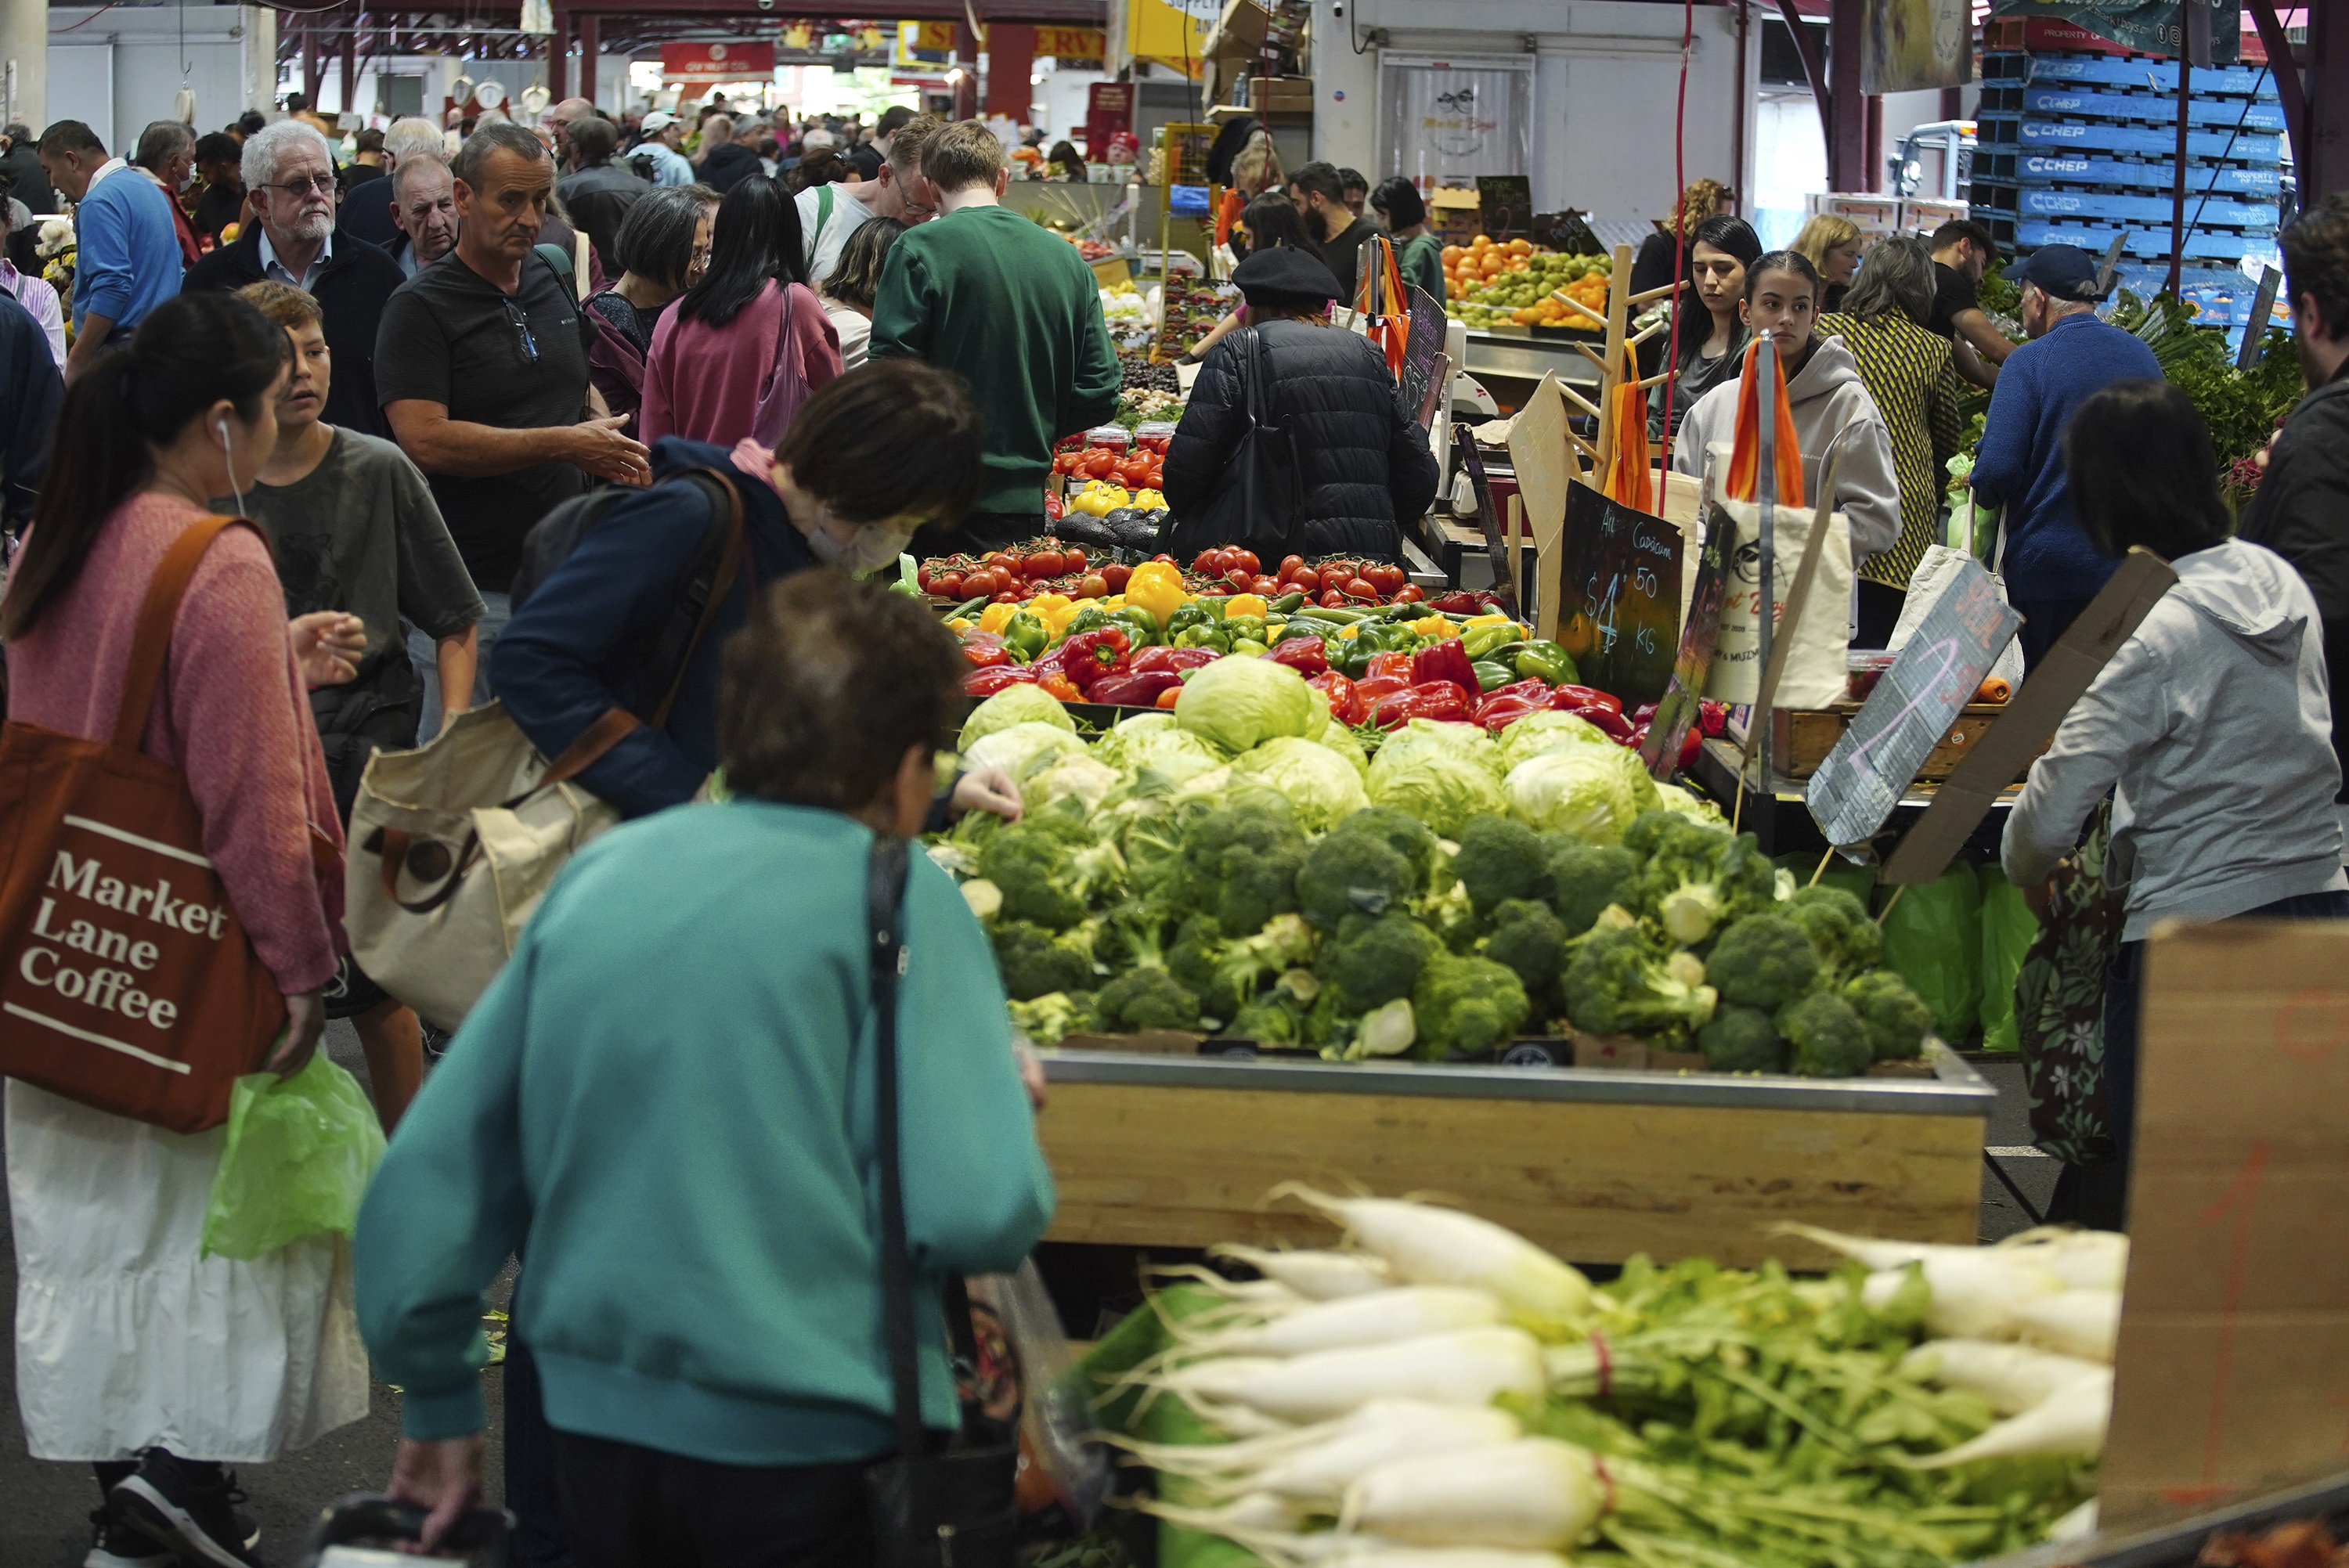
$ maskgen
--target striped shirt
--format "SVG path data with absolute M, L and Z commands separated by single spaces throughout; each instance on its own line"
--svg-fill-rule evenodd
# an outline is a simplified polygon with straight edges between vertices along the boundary
M 1946 481 L 1945 463 L 1961 449 L 1965 422 L 1959 405 L 1963 392 L 1953 366 L 1951 341 L 1925 329 L 1902 314 L 1891 312 L 1864 320 L 1837 314 L 1822 315 L 1816 330 L 1841 337 L 1855 357 L 1860 380 L 1882 414 L 1890 439 L 1900 500 L 1901 528 L 1893 547 L 1865 559 L 1857 572 L 1861 579 L 1904 590 L 1928 547 L 1940 542 L 1940 505 Z

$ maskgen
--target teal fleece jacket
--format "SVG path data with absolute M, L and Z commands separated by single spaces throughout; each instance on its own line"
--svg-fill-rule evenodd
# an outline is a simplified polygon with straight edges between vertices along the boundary
M 403 1387 L 406 1435 L 440 1439 L 482 1429 L 481 1295 L 511 1252 L 525 1258 L 512 1323 L 537 1357 L 553 1427 L 729 1465 L 852 1463 L 894 1447 L 879 1270 L 873 1021 L 864 913 L 871 831 L 838 812 L 741 800 L 668 810 L 610 831 L 574 857 L 406 1116 L 365 1199 L 353 1244 L 358 1318 L 378 1377 Z M 1003 995 L 988 941 L 948 877 L 919 852 L 912 857 L 898 1019 L 905 1203 L 925 1336 L 921 1382 L 927 1425 L 957 1423 L 937 1285 L 942 1275 L 1010 1271 L 1050 1221 L 1053 1192 L 1013 1056 Z

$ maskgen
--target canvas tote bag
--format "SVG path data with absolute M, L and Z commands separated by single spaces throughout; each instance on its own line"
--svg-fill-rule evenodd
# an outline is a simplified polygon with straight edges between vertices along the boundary
M 420 749 L 377 753 L 362 776 L 349 832 L 345 923 L 355 960 L 371 979 L 436 1027 L 455 1030 L 502 966 L 537 905 L 571 855 L 621 819 L 617 810 L 571 781 L 641 723 L 662 726 L 700 642 L 729 594 L 747 552 L 740 501 L 730 481 L 730 531 L 717 576 L 662 699 L 644 718 L 616 707 L 607 710 L 556 758 L 547 761 L 497 701 L 465 712 Z
M 287 1017 L 276 980 L 256 957 L 205 850 L 202 819 L 181 770 L 139 751 L 182 597 L 201 555 L 224 527 L 253 524 L 216 514 L 191 523 L 164 554 L 141 603 L 113 736 L 97 741 L 13 720 L 0 729 L 0 1072 L 90 1107 L 187 1134 L 224 1123 L 235 1078 L 256 1070 Z

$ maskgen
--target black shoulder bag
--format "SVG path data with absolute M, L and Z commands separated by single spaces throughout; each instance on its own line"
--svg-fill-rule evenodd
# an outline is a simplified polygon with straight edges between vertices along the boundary
M 1246 546 L 1263 558 L 1276 560 L 1291 552 L 1301 538 L 1302 488 L 1294 435 L 1276 420 L 1269 371 L 1260 330 L 1246 326 L 1227 339 L 1224 349 L 1240 385 L 1246 418 L 1240 437 L 1216 492 L 1195 516 L 1175 520 L 1169 547 L 1179 556 L 1212 547 Z
M 1014 1490 L 1017 1449 L 1008 1445 L 932 1453 L 921 1418 L 913 1274 L 906 1240 L 900 1147 L 896 987 L 906 957 L 899 921 L 910 853 L 905 839 L 880 833 L 872 847 L 867 893 L 872 989 L 875 1011 L 877 1158 L 881 1185 L 882 1273 L 885 1333 L 891 1366 L 898 1456 L 868 1469 L 864 1476 L 879 1568 L 1009 1568 L 1017 1526 Z

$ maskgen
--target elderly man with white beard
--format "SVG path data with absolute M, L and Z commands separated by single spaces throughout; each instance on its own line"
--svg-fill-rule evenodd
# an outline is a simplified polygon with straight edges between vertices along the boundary
M 324 314 L 325 335 L 336 368 L 324 418 L 328 424 L 388 438 L 390 432 L 378 402 L 374 369 L 375 346 L 384 304 L 407 278 L 399 263 L 377 246 L 336 235 L 336 171 L 326 139 L 305 122 L 288 119 L 267 126 L 246 139 L 242 153 L 242 176 L 259 221 L 249 224 L 235 243 L 214 251 L 188 273 L 186 291 L 233 291 L 264 279 L 289 284 L 313 295 Z

